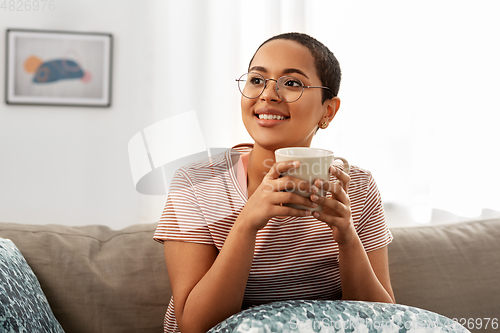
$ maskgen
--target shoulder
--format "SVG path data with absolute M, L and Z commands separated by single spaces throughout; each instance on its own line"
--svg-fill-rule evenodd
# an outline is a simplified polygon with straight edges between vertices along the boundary
M 372 173 L 368 170 L 355 165 L 351 165 L 350 168 L 350 175 L 352 179 L 352 177 L 363 178 L 372 178 Z
M 183 178 L 191 181 L 195 183 L 199 181 L 204 181 L 208 179 L 217 178 L 227 175 L 229 169 L 233 168 L 238 160 L 241 154 L 252 148 L 248 145 L 238 145 L 212 156 L 208 156 L 197 161 L 189 163 L 183 166 L 176 171 L 174 178 Z
M 181 167 L 175 172 L 174 176 L 174 180 L 178 179 L 182 179 L 192 183 L 196 183 L 200 181 L 206 180 L 210 178 L 217 177 L 227 172 L 228 168 L 227 157 L 226 159 L 227 151 L 213 156 L 206 157 L 198 161 L 189 163 Z
M 365 169 L 355 165 L 350 165 L 350 169 L 349 174 L 351 180 L 350 182 L 351 186 L 354 184 L 360 185 L 365 184 L 367 187 L 372 181 L 373 183 L 373 177 L 371 172 Z M 342 164 L 334 163 L 334 166 L 339 169 L 343 171 L 344 171 L 344 168 Z M 332 176 L 330 176 L 334 179 L 336 178 Z
M 359 204 L 370 200 L 375 198 L 379 198 L 380 196 L 379 190 L 377 185 L 371 172 L 365 169 L 355 165 L 351 165 L 349 174 L 350 180 L 348 191 L 349 196 L 352 204 Z M 336 163 L 334 165 L 343 171 L 343 166 Z M 337 179 L 333 176 L 331 176 L 331 181 L 335 181 Z
M 356 184 L 358 187 L 361 186 L 369 187 L 374 183 L 374 179 L 372 173 L 369 171 L 360 167 L 353 165 L 355 166 L 351 166 L 350 173 L 351 182 L 351 186 Z

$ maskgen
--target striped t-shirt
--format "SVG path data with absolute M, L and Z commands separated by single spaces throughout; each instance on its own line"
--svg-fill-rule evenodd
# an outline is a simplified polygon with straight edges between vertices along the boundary
M 257 235 L 253 261 L 244 296 L 244 307 L 275 301 L 299 299 L 340 299 L 341 289 L 338 256 L 338 245 L 333 239 L 331 229 L 323 222 L 310 217 L 273 217 Z M 179 169 L 172 180 L 166 205 L 154 237 L 156 241 L 172 240 L 192 242 L 213 245 L 220 251 L 231 228 L 248 199 L 246 191 L 238 182 L 237 171 L 241 172 L 241 155 L 251 151 L 253 145 L 238 145 L 223 153 L 200 162 L 190 164 Z M 351 203 L 352 216 L 355 228 L 364 247 L 367 252 L 382 248 L 391 242 L 392 236 L 387 226 L 379 192 L 371 173 L 355 166 L 351 166 L 350 173 L 351 180 L 348 192 Z M 165 318 L 164 326 L 165 332 L 178 332 L 173 307 L 173 299 L 171 299 Z

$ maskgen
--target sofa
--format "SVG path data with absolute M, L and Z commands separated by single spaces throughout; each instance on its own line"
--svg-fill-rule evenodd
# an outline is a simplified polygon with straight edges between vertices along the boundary
M 171 294 L 164 256 L 163 247 L 152 239 L 156 224 L 138 224 L 117 231 L 101 225 L 74 226 L 52 225 L 30 225 L 10 223 L 0 223 L 0 237 L 12 240 L 24 257 L 37 278 L 55 317 L 66 333 L 162 332 L 163 319 Z M 499 332 L 498 323 L 500 312 L 500 219 L 490 219 L 435 226 L 407 227 L 391 228 L 395 240 L 389 245 L 389 261 L 392 284 L 397 303 L 429 310 L 457 320 L 472 332 Z

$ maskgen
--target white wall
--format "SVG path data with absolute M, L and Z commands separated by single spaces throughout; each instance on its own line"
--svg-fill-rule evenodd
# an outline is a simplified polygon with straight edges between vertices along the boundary
M 166 197 L 144 195 L 135 191 L 129 164 L 128 142 L 139 131 L 159 121 L 180 113 L 196 109 L 207 147 L 227 147 L 242 142 L 249 142 L 249 138 L 240 120 L 239 97 L 235 83 L 236 73 L 243 73 L 250 55 L 244 55 L 244 67 L 239 63 L 233 53 L 220 51 L 225 48 L 238 48 L 240 42 L 237 16 L 227 14 L 226 10 L 237 13 L 241 2 L 234 1 L 166 0 L 131 1 L 111 0 L 54 0 L 55 10 L 20 12 L 0 9 L 0 45 L 5 45 L 5 29 L 12 28 L 112 33 L 113 39 L 112 107 L 104 108 L 0 105 L 0 221 L 39 224 L 53 223 L 71 225 L 102 224 L 118 229 L 136 223 L 156 222 L 161 214 Z M 196 80 L 196 74 L 213 79 L 220 92 L 215 94 L 204 86 L 205 79 Z M 0 64 L 5 63 L 5 53 L 0 51 Z M 0 65 L 0 76 L 5 78 L 5 67 Z M 0 80 L 0 90 L 4 91 L 4 80 Z M 230 115 L 218 117 L 221 110 Z M 178 136 L 182 139 L 182 127 Z
M 112 104 L 110 108 L 65 107 L 45 106 L 23 106 L 0 104 L 0 221 L 37 224 L 58 223 L 70 225 L 103 224 L 118 228 L 141 222 L 155 222 L 158 217 L 158 206 L 165 198 L 156 198 L 146 197 L 136 192 L 131 179 L 127 148 L 127 142 L 139 130 L 155 121 L 153 111 L 153 97 L 154 47 L 155 30 L 148 18 L 151 8 L 137 1 L 98 0 L 55 1 L 55 11 L 48 10 L 35 12 L 0 11 L 0 50 L 5 48 L 5 29 L 13 28 L 112 33 L 114 39 L 113 54 Z M 4 92 L 5 62 L 5 51 L 0 53 L 0 90 Z

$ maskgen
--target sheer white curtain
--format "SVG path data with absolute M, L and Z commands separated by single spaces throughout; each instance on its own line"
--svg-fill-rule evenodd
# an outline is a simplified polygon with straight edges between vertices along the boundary
M 339 96 L 342 101 L 340 112 L 328 130 L 319 132 L 312 145 L 330 149 L 374 174 L 393 223 L 429 222 L 441 210 L 460 216 L 486 216 L 500 210 L 500 183 L 499 130 L 500 52 L 498 42 L 500 23 L 496 16 L 500 9 L 500 3 L 494 0 L 472 1 L 427 0 L 411 1 L 381 0 L 340 1 L 314 0 L 200 1 L 159 1 L 150 3 L 154 48 L 151 58 L 155 62 L 152 122 L 183 112 L 196 109 L 207 147 L 227 147 L 242 142 L 252 142 L 240 120 L 239 99 L 235 79 L 246 70 L 249 60 L 260 43 L 274 34 L 289 31 L 301 31 L 312 35 L 327 45 L 339 59 L 343 73 Z M 182 126 L 177 135 L 182 139 Z
M 344 79 L 340 94 L 343 101 L 342 115 L 335 124 L 332 148 L 337 145 L 347 157 L 374 172 L 385 202 L 407 207 L 413 220 L 424 222 L 431 220 L 432 209 L 440 209 L 462 216 L 488 215 L 484 208 L 500 210 L 499 177 L 500 158 L 497 153 L 500 140 L 498 128 L 500 109 L 497 98 L 500 87 L 500 47 L 493 41 L 498 38 L 500 23 L 496 18 L 500 5 L 497 1 L 359 1 L 311 2 L 324 10 L 312 10 L 312 32 L 336 51 L 344 71 Z M 324 23 L 330 16 L 333 23 L 329 29 Z

